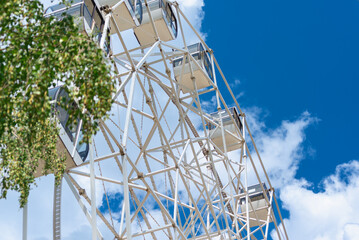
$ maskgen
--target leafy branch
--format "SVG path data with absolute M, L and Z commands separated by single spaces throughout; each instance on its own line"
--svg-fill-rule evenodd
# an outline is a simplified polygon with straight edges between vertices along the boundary
M 20 193 L 20 206 L 23 207 L 26 203 L 31 187 L 35 182 L 35 174 L 39 168 L 39 164 L 43 164 L 43 174 L 54 173 L 57 180 L 61 178 L 65 168 L 65 158 L 58 153 L 56 146 L 58 135 L 57 123 L 52 110 L 48 93 L 48 89 L 62 82 L 70 98 L 70 103 L 76 99 L 79 108 L 69 108 L 69 122 L 75 122 L 81 118 L 83 122 L 83 139 L 88 142 L 91 136 L 97 132 L 98 128 L 97 121 L 107 116 L 112 104 L 112 96 L 115 89 L 115 82 L 111 75 L 111 69 L 104 58 L 104 54 L 91 38 L 80 33 L 71 16 L 66 16 L 60 22 L 52 17 L 43 17 L 43 5 L 37 0 L 14 0 L 0 2 L 0 46 L 2 50 L 0 56 L 0 198 L 6 198 L 8 190 L 14 190 Z

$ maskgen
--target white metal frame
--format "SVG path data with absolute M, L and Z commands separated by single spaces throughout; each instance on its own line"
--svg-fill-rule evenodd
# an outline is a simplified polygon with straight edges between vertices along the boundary
M 90 162 L 83 163 L 80 167 L 90 164 L 90 173 L 82 168 L 69 170 L 65 175 L 65 179 L 93 228 L 93 239 L 103 239 L 101 231 L 110 231 L 116 239 L 268 239 L 269 229 L 276 229 L 278 239 L 289 239 L 281 215 L 274 191 L 243 113 L 212 51 L 196 31 L 184 14 L 177 3 L 172 2 L 177 14 L 178 31 L 182 36 L 182 46 L 177 46 L 169 42 L 162 42 L 160 38 L 151 46 L 141 46 L 129 49 L 110 11 L 104 16 L 105 24 L 100 45 L 103 49 L 108 27 L 111 22 L 124 52 L 110 54 L 118 82 L 117 91 L 113 98 L 115 102 L 110 118 L 100 122 L 100 131 L 93 139 L 90 150 Z M 193 77 L 192 64 L 197 64 L 188 51 L 182 24 L 187 24 L 209 53 L 213 71 L 213 84 L 207 89 L 197 92 L 196 79 L 192 78 L 195 91 L 184 94 L 180 92 L 178 84 L 174 78 L 171 61 L 181 54 L 185 57 L 189 57 L 190 69 Z M 234 122 L 222 92 L 227 92 L 231 97 L 242 118 L 243 129 L 236 129 L 242 146 L 238 151 L 238 159 L 231 159 L 227 152 L 226 142 L 224 137 L 226 133 L 233 134 L 224 129 L 222 120 L 217 125 L 203 107 L 203 100 L 215 96 L 217 111 L 225 110 Z M 95 181 L 101 181 L 107 199 L 106 186 L 114 185 L 123 196 L 121 215 L 118 226 L 113 225 L 113 218 L 103 215 L 95 204 Z M 262 175 L 269 188 L 269 197 L 264 194 L 268 210 L 267 219 L 249 219 L 249 206 L 253 205 L 248 195 L 248 174 L 254 174 L 259 184 L 264 192 Z M 220 149 L 212 142 L 206 125 L 209 121 L 221 130 L 224 149 Z M 91 182 L 91 198 L 86 194 L 85 187 L 80 185 L 79 178 L 88 178 Z M 241 212 L 240 201 L 244 196 L 246 200 L 246 212 Z M 220 90 L 217 86 L 218 81 L 223 81 L 228 88 Z M 99 229 L 96 222 L 97 217 L 104 223 L 105 229 Z M 259 226 L 250 226 L 250 220 L 256 220 L 260 222 Z M 258 161 L 254 161 L 249 149 L 253 149 Z M 149 13 L 155 33 L 158 33 L 152 17 Z M 91 215 L 86 206 L 91 206 Z M 105 169 L 107 165 L 112 165 L 111 169 Z M 112 173 L 117 169 L 117 174 Z

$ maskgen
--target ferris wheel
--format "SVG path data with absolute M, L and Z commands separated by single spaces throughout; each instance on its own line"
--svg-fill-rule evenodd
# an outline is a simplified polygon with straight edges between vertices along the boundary
M 93 37 L 111 60 L 117 82 L 117 89 L 110 117 L 99 122 L 100 130 L 91 144 L 81 143 L 81 120 L 77 126 L 68 127 L 66 110 L 58 107 L 59 127 L 58 150 L 66 154 L 67 167 L 64 179 L 92 227 L 94 239 L 104 239 L 103 231 L 115 239 L 269 239 L 272 229 L 279 240 L 288 238 L 274 191 L 243 113 L 212 51 L 197 32 L 176 2 L 161 0 L 75 0 L 70 7 L 55 5 L 48 8 L 44 14 L 61 18 L 63 13 L 73 15 L 81 31 Z M 53 239 L 61 239 L 61 184 L 55 187 L 54 196 Z M 60 86 L 48 91 L 54 102 L 60 97 L 67 96 Z M 186 39 L 186 28 L 196 36 L 196 41 Z M 133 36 L 131 41 L 123 37 L 130 32 Z M 96 199 L 95 191 L 100 192 L 103 199 Z M 101 210 L 95 201 L 102 201 Z M 212 105 L 204 104 L 212 99 Z

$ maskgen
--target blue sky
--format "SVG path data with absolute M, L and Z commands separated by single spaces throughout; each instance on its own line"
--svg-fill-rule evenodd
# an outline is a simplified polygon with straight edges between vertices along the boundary
M 281 165 L 272 163 L 278 157 L 284 164 L 280 173 L 290 177 L 284 177 L 286 184 L 277 184 L 283 205 L 287 228 L 292 239 L 356 239 L 359 219 L 352 219 L 350 215 L 358 215 L 358 209 L 354 206 L 358 200 L 358 155 L 358 141 L 359 127 L 356 123 L 359 116 L 358 110 L 359 46 L 359 1 L 354 0 L 338 1 L 308 1 L 261 0 L 255 1 L 231 1 L 228 5 L 213 1 L 205 1 L 204 16 L 201 29 L 206 35 L 206 42 L 212 48 L 228 80 L 232 82 L 234 91 L 240 96 L 238 100 L 243 108 L 251 112 L 255 109 L 255 118 L 261 127 L 256 136 L 264 152 L 270 171 Z M 338 211 L 344 204 L 346 209 Z M 288 154 L 281 148 L 288 148 Z M 275 146 L 271 149 L 265 144 Z M 296 140 L 290 140 L 294 135 Z
M 329 0 L 309 1 L 287 1 L 281 0 L 267 1 L 263 0 L 253 1 L 232 1 L 228 4 L 220 4 L 214 0 L 205 2 L 202 31 L 207 34 L 207 42 L 214 51 L 228 79 L 232 81 L 236 79 L 241 83 L 234 89 L 243 93 L 239 100 L 243 107 L 260 107 L 267 126 L 276 129 L 283 119 L 290 120 L 296 119 L 302 112 L 306 111 L 320 120 L 306 129 L 306 140 L 303 145 L 306 156 L 301 162 L 297 175 L 317 184 L 326 176 L 332 173 L 337 165 L 345 161 L 359 158 L 358 145 L 359 126 L 356 122 L 359 116 L 358 110 L 359 46 L 359 1 L 354 0 L 338 1 Z
M 358 200 L 358 155 L 358 141 L 359 127 L 356 123 L 359 116 L 358 110 L 359 46 L 359 1 L 354 0 L 340 1 L 286 1 L 282 0 L 266 1 L 232 1 L 228 4 L 220 4 L 213 0 L 204 2 L 204 15 L 201 31 L 206 34 L 206 42 L 212 48 L 228 80 L 232 82 L 234 91 L 240 96 L 238 99 L 241 106 L 250 112 L 254 109 L 257 121 L 262 127 L 257 133 L 257 139 L 260 143 L 270 173 L 276 168 L 282 168 L 278 174 L 272 174 L 272 181 L 277 182 L 276 176 L 283 175 L 285 184 L 276 184 L 282 201 L 286 224 L 291 239 L 357 239 L 359 219 L 352 219 L 350 215 L 357 215 L 359 209 L 354 206 Z M 277 157 L 285 166 L 275 163 Z M 289 148 L 288 152 L 277 148 Z M 295 141 L 290 140 L 293 136 L 297 137 Z M 345 204 L 345 209 L 338 211 Z

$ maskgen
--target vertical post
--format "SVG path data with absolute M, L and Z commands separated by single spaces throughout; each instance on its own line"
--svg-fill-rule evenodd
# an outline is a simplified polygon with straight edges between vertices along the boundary
M 130 240 L 132 239 L 131 226 L 130 203 L 129 196 L 128 178 L 127 169 L 127 163 L 128 159 L 127 153 L 127 149 L 126 145 L 127 145 L 128 132 L 131 116 L 132 107 L 135 87 L 136 78 L 137 72 L 135 72 L 132 76 L 130 88 L 129 99 L 126 115 L 124 130 L 122 141 L 122 145 L 125 151 L 125 155 L 122 158 L 123 183 L 124 185 L 124 195 L 125 211 L 126 231 L 127 239 Z
M 125 207 L 125 203 L 124 201 L 122 205 L 121 216 L 120 227 L 119 234 L 123 233 L 122 232 L 123 226 L 124 216 L 125 218 L 124 214 L 125 210 L 126 205 Z
M 26 203 L 26 204 L 23 208 L 23 229 L 22 240 L 27 240 L 27 227 L 28 211 L 28 203 Z
M 97 228 L 96 215 L 97 217 L 96 208 L 96 201 L 95 182 L 94 164 L 93 151 L 93 136 L 91 136 L 89 149 L 90 159 L 90 176 L 91 196 L 91 213 L 92 219 L 91 223 L 92 227 L 92 240 L 96 240 L 97 238 Z
M 178 188 L 179 172 L 179 166 L 177 166 L 176 174 L 175 185 L 175 197 L 174 202 L 175 200 L 174 205 L 174 215 L 173 219 L 175 224 L 177 223 L 177 218 L 178 202 Z M 175 233 L 175 240 L 179 239 L 177 238 L 177 234 Z M 176 231 L 177 228 L 175 228 L 174 231 Z
M 100 47 L 103 51 L 104 50 L 104 46 L 107 36 L 107 31 L 109 26 L 109 22 L 112 14 L 110 13 L 106 15 L 105 19 L 105 23 L 102 34 L 100 42 Z
M 129 193 L 128 181 L 127 166 L 127 154 L 125 154 L 125 155 L 122 159 L 123 181 L 124 185 L 124 197 L 125 215 L 126 229 L 126 233 L 127 239 L 131 240 L 132 239 L 131 226 L 130 206 Z
M 272 189 L 270 192 L 270 200 L 268 208 L 268 211 L 266 224 L 265 237 L 264 239 L 267 240 L 268 234 L 269 224 L 271 213 L 272 207 L 273 191 Z
M 207 203 L 207 208 L 208 206 L 207 213 L 207 231 L 211 230 L 210 229 L 210 214 L 209 203 Z M 207 175 L 210 176 L 210 165 L 207 165 Z M 207 189 L 209 189 L 209 180 L 207 180 Z
M 56 240 L 61 240 L 61 205 L 62 177 L 61 179 L 57 186 L 56 179 L 54 182 L 54 190 L 53 209 L 53 239 Z
M 247 160 L 246 150 L 245 131 L 245 116 L 243 116 L 243 141 L 244 139 L 243 146 L 243 157 L 245 168 L 245 183 L 246 201 L 246 212 L 247 226 L 246 224 L 247 230 L 247 239 L 250 240 L 250 229 L 249 210 L 249 205 L 248 186 L 248 178 L 247 167 L 248 169 Z

